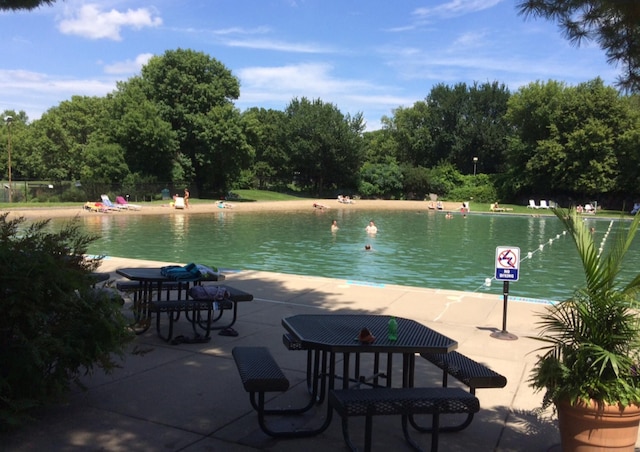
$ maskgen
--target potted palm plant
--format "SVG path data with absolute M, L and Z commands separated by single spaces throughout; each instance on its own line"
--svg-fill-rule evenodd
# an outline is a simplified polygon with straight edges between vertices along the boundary
M 576 245 L 585 276 L 585 285 L 574 292 L 573 296 L 552 306 L 540 315 L 538 339 L 546 344 L 535 351 L 539 354 L 529 382 L 535 390 L 544 390 L 543 407 L 554 405 L 557 411 L 563 451 L 604 450 L 612 449 L 634 451 L 640 418 L 640 380 L 638 374 L 640 350 L 640 325 L 638 313 L 637 295 L 640 288 L 640 273 L 624 284 L 619 278 L 624 258 L 630 247 L 640 223 L 640 217 L 636 217 L 630 224 L 621 221 L 617 232 L 608 238 L 606 254 L 594 244 L 593 234 L 575 210 L 554 209 L 555 214 L 563 223 Z

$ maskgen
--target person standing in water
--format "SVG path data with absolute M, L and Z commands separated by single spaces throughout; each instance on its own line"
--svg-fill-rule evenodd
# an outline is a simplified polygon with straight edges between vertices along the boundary
M 334 219 L 332 222 L 331 227 L 331 232 L 335 232 L 339 229 L 338 225 L 337 220 Z
M 376 234 L 377 232 L 377 228 L 373 220 L 372 219 L 366 227 L 365 230 L 368 234 Z

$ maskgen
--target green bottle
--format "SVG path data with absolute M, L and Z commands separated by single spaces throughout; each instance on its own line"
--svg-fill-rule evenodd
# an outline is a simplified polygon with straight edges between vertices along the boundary
M 397 321 L 395 317 L 391 317 L 388 323 L 388 339 L 391 341 L 396 341 L 398 337 L 398 325 Z

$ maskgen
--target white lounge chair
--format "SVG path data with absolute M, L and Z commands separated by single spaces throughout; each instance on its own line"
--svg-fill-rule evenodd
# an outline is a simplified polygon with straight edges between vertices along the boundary
M 175 209 L 184 209 L 185 207 L 184 197 L 175 197 L 174 206 Z
M 143 207 L 142 206 L 134 204 L 129 203 L 125 198 L 121 196 L 117 196 L 116 199 L 116 204 L 121 207 L 126 209 L 133 210 L 139 210 Z
M 530 199 L 527 208 L 538 209 L 541 207 L 537 205 L 533 199 Z
M 541 199 L 539 208 L 545 209 L 549 209 L 550 207 L 547 203 L 547 201 L 546 200 L 542 200 Z
M 101 194 L 102 203 L 108 210 L 117 211 L 119 211 L 123 209 L 123 207 L 113 204 L 109 198 L 108 195 L 104 194 L 102 196 Z

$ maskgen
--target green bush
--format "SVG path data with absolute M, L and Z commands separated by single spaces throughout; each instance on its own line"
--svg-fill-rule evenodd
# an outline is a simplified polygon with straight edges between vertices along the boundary
M 84 190 L 79 187 L 71 186 L 63 192 L 60 197 L 60 201 L 65 202 L 84 202 L 88 200 L 87 196 Z
M 27 418 L 30 410 L 55 400 L 68 392 L 72 383 L 82 386 L 79 378 L 101 367 L 107 373 L 117 366 L 114 356 L 123 356 L 126 345 L 133 337 L 119 304 L 104 290 L 93 289 L 91 273 L 99 266 L 100 260 L 87 260 L 84 256 L 88 245 L 97 238 L 81 234 L 77 217 L 58 232 L 50 232 L 49 219 L 27 225 L 24 218 L 8 220 L 8 212 L 0 216 L 0 260 L 2 267 L 0 274 L 0 385 L 0 430 L 18 425 Z

